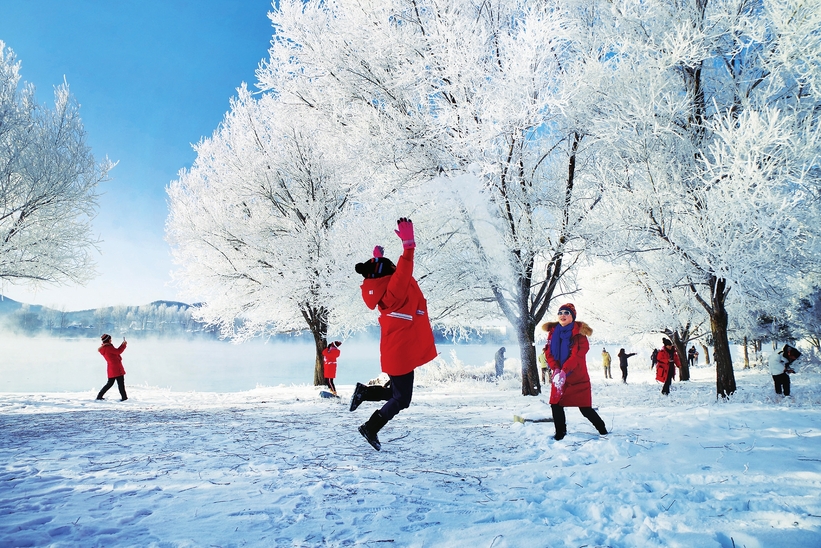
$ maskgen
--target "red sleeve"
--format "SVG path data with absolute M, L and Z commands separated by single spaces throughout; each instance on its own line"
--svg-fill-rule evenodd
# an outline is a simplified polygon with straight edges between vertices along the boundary
M 382 303 L 388 308 L 394 308 L 404 300 L 408 293 L 413 271 L 414 248 L 405 249 L 399 260 L 395 272 L 391 275 L 385 295 L 382 299 Z
M 122 353 L 125 349 L 127 345 L 127 341 L 123 341 L 120 346 L 116 349 L 117 353 L 118 354 L 122 354 Z

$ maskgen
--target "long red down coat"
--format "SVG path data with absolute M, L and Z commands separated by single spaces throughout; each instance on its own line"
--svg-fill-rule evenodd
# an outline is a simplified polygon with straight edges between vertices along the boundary
M 329 346 L 322 353 L 324 358 L 323 365 L 324 377 L 327 378 L 335 379 L 337 370 L 337 360 L 341 352 L 336 346 Z
M 656 380 L 662 382 L 666 382 L 671 360 L 670 353 L 672 353 L 674 367 L 681 367 L 681 365 L 678 353 L 673 350 L 668 351 L 666 347 L 664 347 L 657 353 L 656 376 Z
M 391 376 L 400 376 L 411 372 L 416 368 L 434 359 L 437 355 L 433 334 L 428 314 L 426 301 L 416 281 L 412 276 L 414 249 L 406 249 L 400 258 L 393 275 L 376 278 L 366 278 L 361 285 L 362 296 L 365 303 L 371 310 L 379 306 L 381 331 L 380 351 L 382 371 Z
M 126 374 L 122 362 L 121 355 L 127 346 L 127 342 L 123 341 L 119 347 L 114 347 L 110 342 L 99 347 L 98 351 L 105 359 L 107 363 L 107 374 L 108 378 L 115 378 Z
M 566 378 L 563 392 L 560 399 L 555 386 L 551 384 L 551 395 L 550 400 L 551 404 L 557 403 L 565 407 L 592 407 L 591 385 L 586 363 L 586 355 L 589 349 L 588 337 L 592 334 L 592 329 L 583 322 L 576 321 L 572 332 L 569 356 L 561 366 L 555 359 L 550 351 L 550 341 L 558 322 L 549 322 L 543 325 L 543 330 L 548 332 L 548 341 L 543 351 L 549 366 L 554 374 L 561 370 L 565 372 Z

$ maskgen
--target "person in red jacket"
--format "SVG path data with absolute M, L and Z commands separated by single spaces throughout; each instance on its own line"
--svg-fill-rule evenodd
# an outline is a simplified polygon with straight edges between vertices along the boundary
M 111 336 L 107 334 L 101 335 L 102 344 L 97 351 L 105 358 L 107 365 L 107 369 L 108 381 L 98 394 L 96 400 L 104 400 L 104 395 L 113 385 L 116 380 L 121 397 L 121 401 L 125 401 L 128 399 L 125 388 L 124 377 L 126 373 L 122 364 L 122 360 L 121 355 L 124 351 L 127 345 L 125 338 L 119 347 L 114 347 L 111 341 Z
M 384 251 L 381 246 L 376 246 L 373 258 L 364 263 L 357 263 L 354 269 L 364 277 L 361 289 L 363 300 L 370 309 L 378 308 L 380 313 L 379 321 L 381 328 L 380 350 L 381 370 L 389 376 L 390 382 L 385 386 L 366 386 L 358 383 L 352 396 L 350 410 L 354 411 L 363 401 L 387 401 L 384 405 L 373 413 L 369 420 L 359 427 L 359 431 L 376 450 L 382 450 L 377 434 L 380 429 L 403 409 L 408 408 L 412 400 L 414 369 L 436 358 L 437 354 L 425 299 L 416 281 L 412 276 L 415 245 L 413 225 L 411 219 L 399 218 L 396 233 L 402 241 L 404 251 L 396 266 L 383 255 Z
M 547 363 L 553 373 L 552 379 L 550 401 L 555 427 L 555 440 L 562 440 L 567 433 L 564 407 L 578 407 L 583 416 L 589 420 L 602 436 L 608 433 L 603 421 L 592 407 L 591 385 L 586 363 L 586 355 L 589 349 L 588 336 L 592 335 L 592 330 L 585 322 L 576 322 L 576 308 L 571 302 L 559 307 L 557 322 L 548 322 L 541 327 L 548 333 L 548 340 L 544 350 Z
M 339 345 L 341 346 L 341 341 L 335 341 L 330 343 L 322 353 L 323 357 L 323 368 L 325 384 L 327 385 L 331 393 L 336 396 L 337 392 L 335 386 L 334 380 L 336 376 L 337 364 L 337 360 L 340 355 Z
M 681 367 L 680 359 L 672 342 L 668 338 L 663 338 L 663 347 L 658 353 L 656 359 L 657 359 L 656 380 L 664 383 L 661 392 L 664 395 L 669 395 L 671 383 L 675 375 L 675 367 Z

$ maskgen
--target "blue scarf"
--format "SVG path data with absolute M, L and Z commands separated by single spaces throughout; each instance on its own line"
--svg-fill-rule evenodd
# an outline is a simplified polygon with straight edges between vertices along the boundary
M 572 322 L 566 326 L 557 325 L 554 329 L 551 339 L 550 349 L 553 357 L 561 366 L 568 358 L 570 354 L 571 342 L 575 322 Z

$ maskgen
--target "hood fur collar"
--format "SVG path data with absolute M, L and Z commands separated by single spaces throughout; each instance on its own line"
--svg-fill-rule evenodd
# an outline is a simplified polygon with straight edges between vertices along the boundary
M 576 321 L 574 326 L 573 335 L 581 334 L 587 337 L 591 336 L 593 332 L 591 327 L 590 327 L 584 322 Z M 542 330 L 549 333 L 553 331 L 559 324 L 557 321 L 552 321 L 546 323 L 542 325 Z

